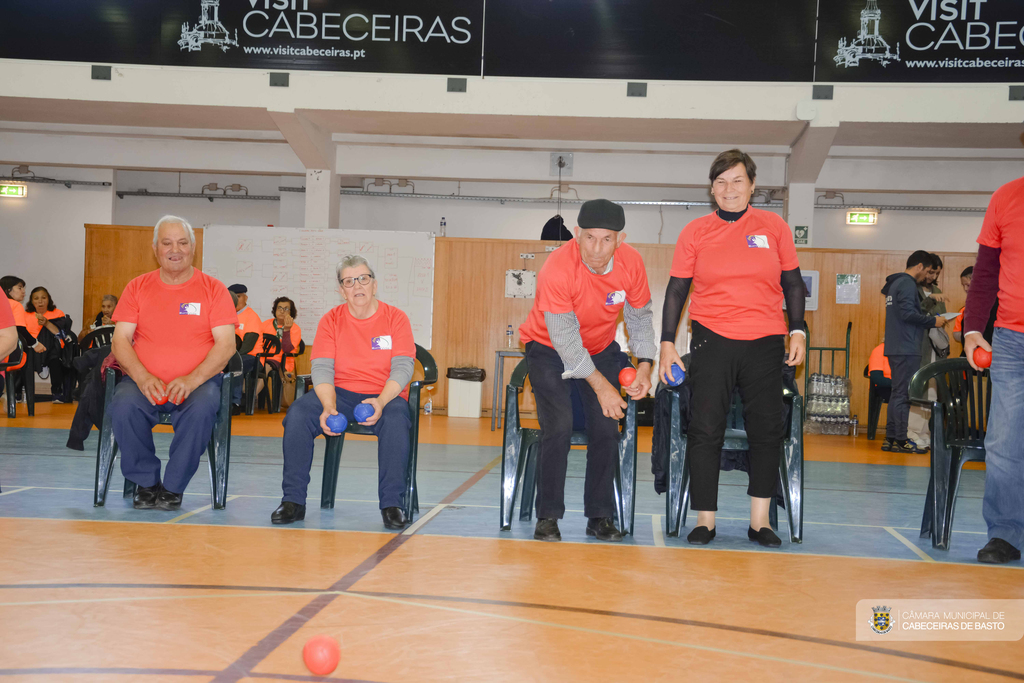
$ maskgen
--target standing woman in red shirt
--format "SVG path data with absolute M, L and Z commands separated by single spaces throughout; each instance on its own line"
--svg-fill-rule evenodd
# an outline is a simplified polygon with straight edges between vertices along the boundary
M 676 332 L 691 283 L 694 287 L 690 310 L 692 328 L 690 381 L 693 411 L 688 430 L 691 508 L 698 512 L 697 525 L 686 538 L 691 544 L 704 545 L 714 539 L 721 449 L 734 388 L 738 387 L 744 403 L 744 418 L 750 450 L 749 495 L 751 499 L 749 539 L 767 547 L 780 547 L 781 541 L 769 526 L 769 503 L 774 494 L 784 431 L 782 393 L 787 325 L 781 310 L 784 298 L 789 314 L 790 353 L 786 365 L 801 365 L 806 351 L 803 324 L 805 296 L 797 255 L 789 226 L 776 214 L 748 206 L 755 188 L 756 166 L 750 156 L 736 149 L 720 153 L 711 166 L 710 178 L 717 211 L 688 223 L 677 241 L 664 305 L 659 375 L 667 384 L 673 363 L 686 370 L 674 346 Z

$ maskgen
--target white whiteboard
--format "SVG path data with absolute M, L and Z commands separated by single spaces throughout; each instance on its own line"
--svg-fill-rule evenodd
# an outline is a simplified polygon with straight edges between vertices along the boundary
M 427 349 L 431 348 L 434 251 L 433 234 L 423 232 L 404 232 L 211 225 L 205 228 L 203 242 L 203 271 L 229 285 L 239 283 L 248 287 L 248 303 L 264 321 L 272 316 L 271 306 L 276 297 L 286 296 L 294 301 L 298 310 L 297 320 L 307 346 L 312 345 L 319 320 L 328 310 L 342 303 L 336 279 L 336 266 L 345 255 L 358 254 L 367 260 L 378 279 L 378 299 L 400 309 L 408 315 L 416 343 Z

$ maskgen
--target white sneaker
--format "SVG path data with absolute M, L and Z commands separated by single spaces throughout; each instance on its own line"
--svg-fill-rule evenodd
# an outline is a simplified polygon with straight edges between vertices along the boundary
M 45 365 L 38 373 L 40 379 L 45 380 L 49 378 L 50 372 L 49 368 Z

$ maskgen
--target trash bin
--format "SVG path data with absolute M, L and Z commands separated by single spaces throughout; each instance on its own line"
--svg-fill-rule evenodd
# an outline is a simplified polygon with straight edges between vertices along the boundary
M 485 372 L 482 368 L 469 368 L 449 368 L 446 373 L 448 381 L 448 401 L 447 416 L 452 417 L 481 418 L 482 384 L 485 378 Z

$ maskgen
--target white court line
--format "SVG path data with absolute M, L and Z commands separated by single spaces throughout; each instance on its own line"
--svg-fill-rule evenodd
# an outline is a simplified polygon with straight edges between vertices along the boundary
M 406 529 L 401 535 L 411 535 L 415 533 L 434 517 L 447 507 L 447 504 L 439 504 Z
M 185 519 L 197 514 L 208 510 L 212 508 L 212 504 L 209 504 L 185 513 L 164 522 L 166 524 L 174 523 L 181 520 Z M 234 495 L 226 497 L 225 503 L 237 498 L 240 496 Z
M 665 547 L 665 542 L 661 523 L 662 515 L 651 515 L 652 523 L 652 528 L 654 544 L 657 547 Z
M 8 491 L 0 492 L 0 496 L 11 495 L 9 494 L 17 493 L 23 491 L 32 489 L 37 487 L 29 486 L 17 488 Z
M 927 562 L 936 562 L 936 560 L 928 555 L 901 534 L 891 527 L 882 527 L 890 534 L 921 558 Z

